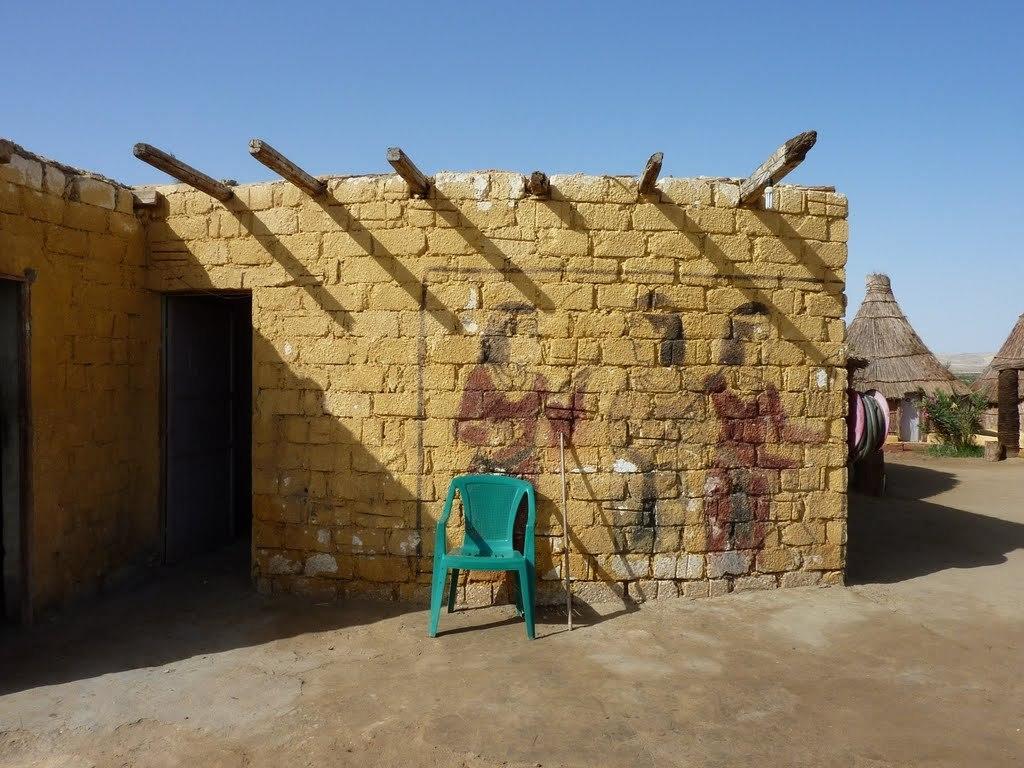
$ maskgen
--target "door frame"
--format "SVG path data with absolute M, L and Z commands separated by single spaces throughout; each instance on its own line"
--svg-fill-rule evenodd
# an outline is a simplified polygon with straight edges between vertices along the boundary
M 0 280 L 18 283 L 18 301 L 17 314 L 20 331 L 18 335 L 19 381 L 18 415 L 19 423 L 19 540 L 21 569 L 18 596 L 21 623 L 26 626 L 31 625 L 34 619 L 33 558 L 34 534 L 32 467 L 33 445 L 31 382 L 31 286 L 36 278 L 36 271 L 30 268 L 25 270 L 23 275 L 0 273 Z
M 246 297 L 253 298 L 253 290 L 239 289 L 227 289 L 197 290 L 186 289 L 179 291 L 169 291 L 161 293 L 160 376 L 160 380 L 158 389 L 160 418 L 159 431 L 159 456 L 160 468 L 159 489 L 160 563 L 167 564 L 167 495 L 168 490 L 167 461 L 169 455 L 167 417 L 168 334 L 169 330 L 168 315 L 168 299 L 187 297 Z M 250 355 L 250 367 L 253 362 Z M 249 448 L 251 454 L 251 438 Z

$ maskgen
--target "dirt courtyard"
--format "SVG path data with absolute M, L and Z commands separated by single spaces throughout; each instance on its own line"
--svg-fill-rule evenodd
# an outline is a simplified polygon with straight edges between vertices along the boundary
M 615 605 L 589 615 L 575 632 L 565 633 L 563 612 L 541 618 L 536 642 L 528 642 L 510 607 L 466 610 L 442 618 L 440 637 L 426 638 L 426 612 L 397 605 L 315 603 L 253 594 L 239 558 L 223 557 L 163 573 L 157 581 L 43 622 L 31 631 L 0 634 L 0 764 L 7 766 L 421 766 L 913 766 L 1008 766 L 1024 761 L 1024 460 L 989 463 L 891 455 L 888 499 L 852 498 L 850 528 L 851 587 L 747 593 L 700 601 L 659 601 L 631 611 Z

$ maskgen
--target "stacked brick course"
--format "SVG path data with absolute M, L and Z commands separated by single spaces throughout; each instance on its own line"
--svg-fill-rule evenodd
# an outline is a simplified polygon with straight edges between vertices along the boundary
M 96 590 L 111 573 L 154 552 L 159 529 L 158 460 L 160 298 L 143 288 L 146 258 L 143 225 L 133 212 L 133 193 L 125 187 L 37 157 L 18 148 L 0 170 L 0 273 L 31 280 L 30 348 L 33 506 L 30 512 L 33 569 L 30 582 L 37 607 Z
M 771 211 L 739 209 L 736 183 L 702 179 L 663 179 L 657 196 L 638 200 L 635 178 L 553 176 L 551 200 L 529 198 L 517 173 L 438 174 L 428 200 L 412 199 L 397 176 L 333 178 L 326 196 L 315 201 L 287 183 L 242 186 L 225 205 L 183 186 L 161 187 L 165 200 L 146 225 L 149 257 L 148 286 L 156 292 L 239 288 L 253 292 L 254 360 L 254 568 L 260 589 L 424 600 L 430 577 L 434 527 L 450 476 L 467 471 L 504 471 L 528 476 L 540 491 L 538 562 L 541 598 L 558 599 L 560 538 L 558 435 L 570 444 L 571 569 L 579 596 L 592 600 L 626 594 L 635 599 L 841 581 L 846 527 L 844 294 L 847 227 L 845 197 L 828 192 L 780 186 Z M 479 604 L 503 599 L 503 581 L 483 578 L 464 585 L 462 599 Z
M 562 435 L 570 446 L 569 507 L 575 592 L 585 599 L 700 596 L 741 589 L 840 582 L 844 563 L 846 487 L 844 435 L 846 200 L 839 194 L 793 187 L 777 187 L 772 211 L 739 208 L 737 184 L 727 180 L 663 179 L 656 195 L 638 198 L 635 178 L 553 176 L 551 200 L 530 198 L 518 173 L 438 174 L 428 200 L 412 199 L 397 176 L 332 178 L 326 197 L 311 199 L 287 183 L 242 186 L 225 205 L 182 185 L 163 187 L 160 207 L 139 217 L 133 210 L 131 189 L 18 150 L 0 169 L 0 271 L 31 282 L 32 590 L 37 607 L 93 590 L 119 567 L 159 553 L 160 294 L 173 291 L 251 290 L 254 328 L 253 568 L 262 589 L 424 600 L 430 576 L 434 526 L 450 476 L 471 470 L 525 474 L 538 487 L 540 598 L 558 600 L 561 538 L 557 444 Z M 483 576 L 462 586 L 462 599 L 480 604 L 504 599 L 504 582 Z

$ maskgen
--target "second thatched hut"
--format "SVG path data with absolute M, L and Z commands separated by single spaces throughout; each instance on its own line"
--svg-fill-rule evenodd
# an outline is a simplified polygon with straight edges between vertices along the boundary
M 995 432 L 998 426 L 998 371 L 1005 366 L 1024 370 L 1024 314 L 1022 314 L 994 358 L 974 383 L 972 389 L 986 397 L 990 406 L 982 420 L 983 428 Z M 1019 413 L 1024 417 L 1024 375 L 1019 377 L 1017 402 Z M 1024 418 L 1020 421 L 1024 425 Z
M 890 432 L 906 443 L 923 440 L 920 413 L 920 393 L 931 394 L 940 391 L 965 395 L 969 388 L 940 363 L 916 333 L 898 304 L 892 290 L 890 278 L 884 274 L 869 274 L 866 279 L 867 293 L 848 330 L 849 344 L 857 356 L 867 361 L 867 365 L 853 372 L 851 384 L 858 391 L 876 389 L 886 397 L 893 416 L 890 423 Z

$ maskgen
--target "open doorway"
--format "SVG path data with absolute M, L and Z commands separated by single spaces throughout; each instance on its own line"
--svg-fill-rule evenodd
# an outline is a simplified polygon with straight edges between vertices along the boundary
M 29 607 L 25 598 L 27 587 L 26 579 L 27 521 L 24 503 L 29 491 L 25 475 L 26 436 L 25 416 L 27 412 L 25 363 L 27 343 L 24 318 L 26 299 L 25 282 L 12 279 L 0 279 L 0 623 L 30 620 Z
M 199 295 L 167 295 L 164 304 L 164 560 L 174 564 L 251 536 L 251 433 L 252 347 L 251 294 L 211 293 Z

